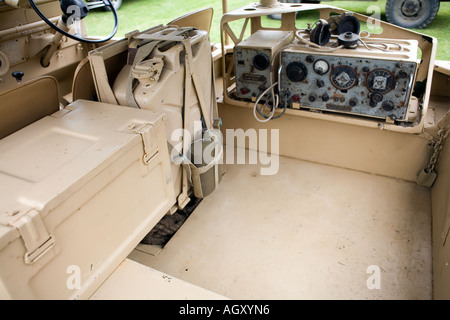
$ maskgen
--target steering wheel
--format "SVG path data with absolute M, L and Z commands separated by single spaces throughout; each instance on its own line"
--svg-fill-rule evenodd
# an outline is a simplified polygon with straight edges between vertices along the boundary
M 114 36 L 117 31 L 118 27 L 118 20 L 117 13 L 115 9 L 110 0 L 102 0 L 105 6 L 109 7 L 114 16 L 114 26 L 113 30 L 110 35 L 104 38 L 100 39 L 88 39 L 78 36 L 71 34 L 55 25 L 39 10 L 37 6 L 33 0 L 29 0 L 30 5 L 42 20 L 46 22 L 49 26 L 58 32 L 72 39 L 88 43 L 101 43 L 106 41 L 110 39 Z M 72 5 L 79 8 L 80 17 L 78 18 L 82 19 L 87 16 L 89 10 L 86 4 L 83 0 L 60 0 L 61 9 L 63 13 L 62 18 L 65 23 L 70 17 L 67 14 L 68 10 L 73 9 Z

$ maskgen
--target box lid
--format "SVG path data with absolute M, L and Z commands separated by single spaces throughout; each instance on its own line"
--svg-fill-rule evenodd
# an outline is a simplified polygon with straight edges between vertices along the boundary
M 273 30 L 258 30 L 250 36 L 235 46 L 238 48 L 244 48 L 261 49 L 259 50 L 266 49 L 276 50 L 280 47 L 286 45 L 293 39 L 293 31 Z
M 2 248 L 19 235 L 18 224 L 23 225 L 25 216 L 32 216 L 29 220 L 40 225 L 40 219 L 44 218 L 54 208 L 90 180 L 137 144 L 143 144 L 142 139 L 137 129 L 146 124 L 156 126 L 162 122 L 163 115 L 150 111 L 90 101 L 79 100 L 65 108 L 30 125 L 0 141 L 0 248 Z M 35 217 L 37 211 L 40 217 Z

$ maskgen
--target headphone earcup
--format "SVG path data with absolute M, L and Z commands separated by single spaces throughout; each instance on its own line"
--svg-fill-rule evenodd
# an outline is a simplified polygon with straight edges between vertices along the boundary
M 360 24 L 359 20 L 355 17 L 353 16 L 347 15 L 342 17 L 342 18 L 339 22 L 337 28 L 337 33 L 338 35 L 343 34 L 347 32 L 351 32 L 355 34 L 359 35 L 360 29 Z
M 329 42 L 331 35 L 330 27 L 328 23 L 318 23 L 311 32 L 310 36 L 310 40 L 314 43 L 320 45 L 318 46 L 323 46 L 327 44 Z

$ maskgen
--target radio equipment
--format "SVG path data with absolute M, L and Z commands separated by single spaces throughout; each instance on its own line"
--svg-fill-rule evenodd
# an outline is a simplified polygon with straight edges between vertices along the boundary
M 234 55 L 236 86 L 236 97 L 248 100 L 254 100 L 276 80 L 276 71 L 279 65 L 278 59 L 274 60 L 277 53 L 285 46 L 292 42 L 294 37 L 292 31 L 264 30 L 259 30 L 246 39 L 241 42 L 234 47 Z
M 303 108 L 353 114 L 386 119 L 392 121 L 409 121 L 411 117 L 409 109 L 412 89 L 417 68 L 417 55 L 418 45 L 417 41 L 393 40 L 386 45 L 386 40 L 371 40 L 371 48 L 361 45 L 353 49 L 342 48 L 327 52 L 321 51 L 305 46 L 293 46 L 283 49 L 280 56 L 280 63 L 281 67 L 279 88 L 280 102 L 288 108 L 298 109 Z

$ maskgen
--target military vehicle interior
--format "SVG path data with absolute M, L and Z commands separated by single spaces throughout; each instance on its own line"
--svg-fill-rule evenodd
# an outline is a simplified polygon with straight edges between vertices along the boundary
M 82 19 L 70 26 L 71 12 L 84 12 L 84 1 L 2 0 L 0 4 L 0 139 L 1 211 L 0 222 L 0 298 L 7 299 L 450 299 L 450 244 L 446 242 L 450 228 L 450 103 L 450 62 L 436 60 L 437 39 L 326 4 L 288 3 L 266 0 L 223 13 L 220 24 L 221 43 L 210 43 L 212 8 L 205 8 L 145 30 L 132 30 L 123 38 L 114 37 L 118 16 L 108 0 L 116 24 L 105 39 L 85 34 Z M 295 24 L 296 17 L 310 11 L 318 12 L 320 19 L 301 29 Z M 281 14 L 280 28 L 262 27 L 261 16 Z M 382 31 L 371 34 L 368 27 L 375 22 Z M 67 12 L 69 5 L 79 9 Z

